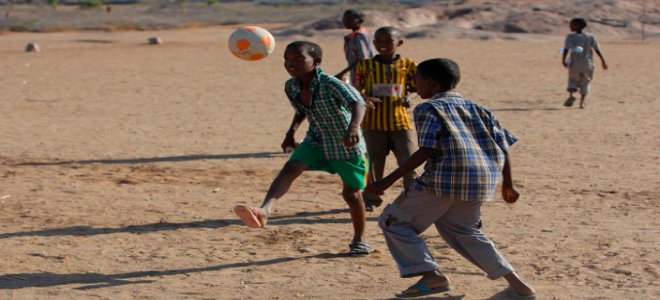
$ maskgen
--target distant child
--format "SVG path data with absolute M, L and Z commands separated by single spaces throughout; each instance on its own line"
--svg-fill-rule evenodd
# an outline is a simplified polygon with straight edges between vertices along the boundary
M 393 27 L 381 27 L 374 33 L 374 45 L 378 53 L 374 58 L 359 61 L 356 67 L 356 75 L 355 86 L 362 94 L 368 108 L 362 123 L 363 131 L 371 164 L 371 174 L 370 179 L 377 181 L 382 179 L 388 154 L 392 151 L 400 165 L 408 159 L 417 148 L 411 120 L 409 116 L 410 98 L 415 92 L 414 76 L 416 65 L 411 59 L 403 57 L 396 53 L 398 47 L 403 44 L 400 31 Z M 375 206 L 380 206 L 382 199 L 378 196 L 365 191 L 363 195 L 367 211 L 373 211 Z M 408 187 L 416 175 L 414 171 L 404 176 L 404 188 Z
M 368 164 L 366 156 L 366 149 L 361 132 L 360 126 L 365 110 L 365 104 L 358 91 L 351 86 L 323 72 L 320 66 L 322 59 L 322 49 L 316 44 L 305 41 L 291 42 L 286 48 L 284 55 L 284 66 L 292 78 L 285 83 L 285 92 L 296 113 L 281 145 L 283 150 L 295 147 L 291 156 L 271 185 L 260 208 L 255 208 L 243 205 L 237 205 L 234 210 L 249 228 L 263 228 L 273 211 L 275 202 L 287 192 L 293 182 L 304 170 L 319 170 L 338 174 L 343 182 L 342 195 L 349 207 L 354 229 L 354 235 L 349 247 L 349 255 L 368 255 L 372 248 L 362 240 L 365 224 L 365 209 L 361 194 L 361 190 L 365 185 Z M 302 143 L 296 147 L 294 136 L 295 132 L 306 118 L 309 122 L 308 131 Z
M 582 32 L 588 23 L 582 18 L 575 18 L 570 21 L 570 29 L 573 33 L 566 36 L 564 48 L 562 54 L 562 64 L 569 70 L 567 91 L 569 92 L 569 96 L 563 105 L 570 107 L 576 99 L 572 94 L 579 90 L 581 95 L 580 104 L 580 108 L 586 108 L 585 98 L 588 93 L 588 86 L 592 79 L 594 70 L 593 55 L 592 48 L 600 58 L 604 70 L 608 70 L 608 66 L 602 54 L 598 43 L 594 35 Z M 570 58 L 567 62 L 567 57 L 570 52 Z
M 364 21 L 364 15 L 361 11 L 350 9 L 344 12 L 342 20 L 346 29 L 350 29 L 352 32 L 344 37 L 344 49 L 346 60 L 348 64 L 347 70 L 350 75 L 350 82 L 352 85 L 355 81 L 355 65 L 359 60 L 372 58 L 374 54 L 371 38 L 366 30 L 362 25 Z M 342 75 L 342 80 L 346 81 L 346 76 Z
M 418 282 L 396 296 L 411 297 L 444 292 L 450 289 L 450 281 L 440 270 L 425 242 L 420 235 L 433 224 L 449 246 L 485 272 L 490 279 L 505 278 L 510 285 L 507 292 L 516 299 L 535 299 L 535 291 L 518 277 L 513 268 L 496 249 L 493 243 L 480 229 L 481 205 L 492 198 L 501 172 L 503 177 L 502 194 L 505 201 L 512 203 L 518 199 L 519 195 L 512 186 L 511 171 L 507 150 L 518 139 L 501 126 L 491 111 L 463 98 L 459 93 L 452 91 L 460 79 L 459 65 L 448 59 L 438 58 L 425 61 L 418 65 L 415 76 L 417 91 L 422 98 L 429 100 L 418 105 L 413 112 L 420 148 L 402 165 L 381 181 L 370 184 L 367 188 L 370 192 L 381 194 L 397 180 L 425 162 L 424 171 L 396 200 L 385 208 L 379 219 L 379 223 L 390 251 L 399 268 L 400 274 L 404 278 L 422 276 Z

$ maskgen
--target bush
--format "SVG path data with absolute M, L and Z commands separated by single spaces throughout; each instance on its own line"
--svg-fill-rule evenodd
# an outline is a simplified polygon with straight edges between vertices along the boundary
M 83 2 L 82 0 L 81 6 L 85 8 L 98 7 L 102 6 L 104 5 L 103 0 L 84 0 Z

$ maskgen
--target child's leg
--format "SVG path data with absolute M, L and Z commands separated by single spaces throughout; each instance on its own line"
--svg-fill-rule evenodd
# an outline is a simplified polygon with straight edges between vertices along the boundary
M 268 191 L 260 208 L 264 210 L 265 216 L 268 217 L 272 212 L 273 206 L 277 199 L 281 198 L 288 190 L 295 179 L 299 177 L 305 169 L 306 169 L 310 166 L 299 161 L 290 160 L 285 165 L 273 181 Z
M 285 165 L 273 181 L 260 208 L 255 208 L 243 205 L 236 206 L 234 210 L 237 215 L 244 221 L 247 226 L 254 228 L 260 228 L 265 226 L 268 218 L 272 212 L 274 203 L 287 192 L 293 182 L 303 171 L 310 166 L 299 161 L 290 160 Z
M 366 221 L 365 212 L 365 208 L 361 193 L 361 189 L 351 187 L 344 182 L 342 193 L 342 195 L 346 203 L 348 204 L 353 225 L 354 229 L 354 235 L 351 244 L 356 244 L 363 241 L 363 237 Z
M 483 233 L 479 230 L 478 226 L 481 216 L 480 210 L 482 203 L 474 201 L 457 201 L 453 207 L 439 220 L 435 224 L 438 231 L 452 248 L 464 257 L 483 270 L 487 273 L 489 278 L 494 279 L 501 277 L 505 277 L 515 291 L 521 295 L 534 295 L 534 290 L 518 278 L 509 262 L 497 251 L 493 242 Z
M 403 130 L 391 132 L 391 138 L 393 146 L 393 151 L 395 156 L 397 160 L 397 164 L 400 166 L 409 159 L 412 154 L 417 150 L 416 141 L 416 137 L 415 133 L 411 130 Z M 412 182 L 417 175 L 415 170 L 404 176 L 404 189 L 408 187 Z
M 384 209 L 379 219 L 379 226 L 382 230 L 389 249 L 399 269 L 401 277 L 407 278 L 421 276 L 440 270 L 440 266 L 435 261 L 425 242 L 419 235 L 435 222 L 439 218 L 447 212 L 452 205 L 452 201 L 447 201 L 429 193 L 409 190 L 403 193 L 391 204 Z
M 364 133 L 365 142 L 366 142 L 369 159 L 369 166 L 368 183 L 369 183 L 383 179 L 386 158 L 389 153 L 389 150 L 387 138 L 387 131 L 365 130 Z M 380 206 L 383 201 L 380 196 L 364 191 L 363 192 L 363 198 L 365 205 L 367 211 L 374 211 L 374 207 Z

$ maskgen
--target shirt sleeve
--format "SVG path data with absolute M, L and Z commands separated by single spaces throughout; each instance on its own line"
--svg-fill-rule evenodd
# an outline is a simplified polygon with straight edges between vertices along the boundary
M 505 128 L 501 126 L 499 122 L 490 111 L 486 110 L 485 109 L 485 113 L 489 121 L 489 124 L 493 138 L 496 143 L 502 151 L 507 151 L 510 147 L 518 141 L 518 138 L 511 133 Z
M 365 103 L 360 93 L 352 86 L 344 82 L 333 77 L 328 77 L 330 78 L 328 84 L 332 85 L 331 86 L 332 97 L 341 101 L 346 105 L 356 102 L 360 103 L 365 107 Z
M 356 55 L 355 59 L 357 60 L 364 59 L 370 59 L 372 54 L 370 50 L 370 42 L 368 37 L 364 34 L 358 34 L 355 36 L 356 48 Z
M 567 35 L 565 39 L 564 48 L 564 50 L 569 50 L 574 47 L 571 37 L 571 35 Z
M 408 72 L 405 79 L 406 85 L 407 90 L 406 88 L 407 93 L 417 92 L 414 78 L 415 76 L 416 68 L 416 64 L 413 62 L 411 62 L 410 65 Z
M 356 72 L 354 85 L 357 90 L 360 91 L 364 90 L 366 88 L 367 68 L 367 61 L 365 60 L 360 60 L 356 66 L 355 71 Z
M 418 137 L 418 143 L 420 148 L 426 148 L 437 149 L 439 148 L 438 135 L 442 128 L 442 122 L 437 114 L 433 113 L 433 110 L 429 109 L 431 105 L 427 103 L 422 103 L 415 108 L 414 113 L 414 120 Z

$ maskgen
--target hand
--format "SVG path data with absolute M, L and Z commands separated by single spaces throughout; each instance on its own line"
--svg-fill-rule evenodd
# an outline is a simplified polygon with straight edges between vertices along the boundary
M 515 203 L 518 199 L 520 195 L 513 187 L 503 187 L 502 190 L 502 196 L 505 202 L 510 203 Z
M 603 69 L 606 70 L 608 69 L 608 66 L 606 62 L 604 61 L 603 60 L 602 65 Z
M 298 145 L 295 141 L 294 135 L 292 134 L 287 134 L 285 137 L 284 141 L 282 142 L 281 147 L 284 153 L 288 152 L 287 151 L 287 148 L 296 148 Z
M 366 106 L 369 109 L 373 109 L 375 108 L 375 104 L 373 103 L 382 103 L 382 100 L 380 99 L 379 98 L 366 96 L 364 98 Z
M 568 68 L 568 65 L 564 59 L 562 62 L 562 65 L 566 68 Z
M 356 145 L 360 140 L 360 136 L 359 134 L 360 130 L 359 126 L 349 126 L 346 131 L 342 140 L 343 145 L 347 147 L 352 147 Z
M 383 195 L 385 190 L 389 188 L 392 184 L 384 180 L 379 180 L 381 181 L 376 181 L 368 184 L 365 188 L 365 190 L 376 195 Z

